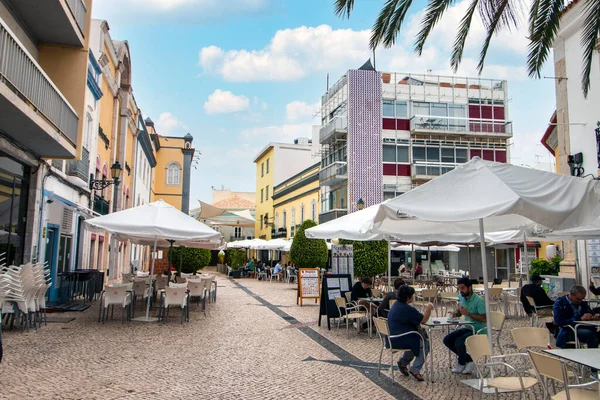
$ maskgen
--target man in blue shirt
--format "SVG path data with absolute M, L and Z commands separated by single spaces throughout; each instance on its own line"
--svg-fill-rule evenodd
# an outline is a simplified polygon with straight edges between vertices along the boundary
M 555 302 L 553 308 L 554 321 L 560 328 L 556 341 L 556 346 L 560 348 L 565 348 L 568 341 L 574 340 L 574 331 L 567 326 L 575 326 L 577 321 L 581 321 L 600 320 L 600 316 L 594 316 L 588 304 L 584 299 L 586 298 L 586 289 L 582 286 L 578 285 L 574 285 L 571 289 L 569 294 L 558 298 Z M 580 327 L 577 331 L 578 340 L 583 343 L 586 343 L 588 348 L 598 348 L 598 340 L 595 327 Z
M 461 277 L 458 281 L 459 297 L 458 295 L 459 304 L 458 311 L 454 313 L 454 317 L 464 316 L 466 321 L 473 322 L 473 326 L 476 332 L 486 327 L 486 310 L 485 301 L 478 295 L 473 292 L 471 279 Z M 451 372 L 455 373 L 471 374 L 475 370 L 475 365 L 471 357 L 467 354 L 465 342 L 467 338 L 473 334 L 473 330 L 469 327 L 455 330 L 446 336 L 443 340 L 444 344 L 453 352 L 458 355 L 458 362 Z
M 282 268 L 279 261 L 277 261 L 277 263 L 272 272 L 272 277 L 276 277 L 276 279 L 279 279 L 280 274 L 282 270 Z
M 389 312 L 388 317 L 388 324 L 391 336 L 398 335 L 410 332 L 416 332 L 424 336 L 419 330 L 421 324 L 427 322 L 431 315 L 434 306 L 429 302 L 425 307 L 424 315 L 415 308 L 409 305 L 414 301 L 415 289 L 409 286 L 404 285 L 399 287 L 397 294 L 396 301 Z M 411 375 L 419 381 L 425 380 L 419 372 L 424 364 L 426 355 L 429 351 L 429 341 L 425 336 L 423 343 L 417 334 L 412 334 L 401 337 L 391 339 L 392 348 L 399 349 L 410 349 L 410 351 L 405 352 L 402 357 L 398 362 L 399 369 L 402 374 L 406 376 Z M 407 368 L 414 359 L 412 367 Z

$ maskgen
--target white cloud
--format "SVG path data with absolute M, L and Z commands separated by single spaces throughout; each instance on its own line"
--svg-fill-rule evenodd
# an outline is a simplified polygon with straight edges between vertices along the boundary
M 511 164 L 526 166 L 548 171 L 555 171 L 554 166 L 554 158 L 541 143 L 541 139 L 545 131 L 535 131 L 529 132 L 515 131 L 510 150 Z
M 253 106 L 254 107 L 263 111 L 266 111 L 268 108 L 268 104 L 265 102 L 261 101 L 258 97 L 254 96 L 252 100 Z
M 167 136 L 171 136 L 183 134 L 188 130 L 188 127 L 180 120 L 171 113 L 169 112 L 164 112 L 159 115 L 159 119 L 155 122 L 155 126 L 156 130 L 159 134 Z
M 181 22 L 192 24 L 197 24 L 211 22 L 218 20 L 239 17 L 260 16 L 278 9 L 277 4 L 274 0 L 229 0 L 225 1 L 219 0 L 104 0 L 94 2 L 93 13 L 93 18 L 107 19 L 111 22 L 116 21 L 126 21 L 130 23 L 139 23 L 151 21 L 160 23 Z M 131 14 L 136 14 L 136 18 L 132 19 Z
M 208 99 L 204 104 L 204 109 L 207 114 L 214 114 L 233 113 L 243 111 L 248 109 L 250 105 L 249 99 L 243 95 L 236 95 L 229 91 L 223 91 L 218 89 L 209 95 Z
M 202 48 L 199 53 L 199 63 L 205 73 L 221 75 L 225 80 L 238 82 L 259 81 L 290 81 L 302 78 L 312 73 L 324 72 L 333 69 L 347 69 L 351 67 L 357 67 L 370 57 L 371 53 L 368 46 L 370 30 L 356 31 L 349 29 L 343 29 L 333 30 L 329 25 L 321 25 L 317 27 L 301 27 L 277 31 L 268 45 L 261 50 L 224 50 L 215 46 L 210 46 Z
M 287 124 L 276 126 L 274 125 L 270 126 L 249 128 L 242 130 L 240 136 L 244 139 L 258 139 L 261 143 L 265 144 L 270 141 L 287 142 L 293 139 L 301 137 L 312 137 L 312 124 L 308 123 L 302 123 L 300 124 Z
M 302 101 L 294 101 L 287 104 L 286 107 L 286 120 L 292 122 L 302 120 L 311 120 L 320 113 L 321 102 L 319 101 L 313 104 L 308 104 Z

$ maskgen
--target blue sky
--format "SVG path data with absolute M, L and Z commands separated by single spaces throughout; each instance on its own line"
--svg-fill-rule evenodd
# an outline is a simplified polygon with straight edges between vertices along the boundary
M 211 201 L 211 186 L 227 188 L 238 191 L 255 191 L 253 157 L 271 141 L 290 141 L 297 137 L 310 135 L 312 123 L 319 123 L 317 101 L 326 89 L 326 73 L 334 83 L 346 70 L 358 67 L 371 56 L 368 46 L 369 31 L 383 0 L 359 0 L 350 20 L 337 18 L 333 12 L 333 0 L 94 0 L 93 17 L 108 20 L 113 40 L 129 40 L 132 56 L 134 95 L 144 115 L 152 118 L 161 134 L 178 136 L 190 132 L 194 137 L 194 144 L 200 155 L 192 174 L 191 207 L 197 206 L 196 200 Z M 527 46 L 524 23 L 517 29 L 497 35 L 490 49 L 482 77 L 507 79 L 509 90 L 509 118 L 513 121 L 514 137 L 511 151 L 513 163 L 547 168 L 550 156 L 539 142 L 555 107 L 553 79 L 527 79 L 525 65 Z M 448 53 L 459 21 L 468 3 L 464 0 L 456 2 L 432 34 L 422 57 L 413 54 L 412 45 L 425 1 L 416 1 L 394 48 L 376 51 L 377 69 L 382 71 L 422 73 L 429 69 L 444 75 L 450 74 Z M 475 68 L 484 35 L 482 24 L 475 21 L 458 76 L 476 77 Z M 553 76 L 552 62 L 547 62 L 543 76 Z

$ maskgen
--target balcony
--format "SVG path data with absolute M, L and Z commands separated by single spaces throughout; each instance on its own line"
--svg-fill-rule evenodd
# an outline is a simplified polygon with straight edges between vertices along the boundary
M 51 158 L 73 158 L 75 154 L 75 145 L 77 141 L 78 117 L 73 108 L 37 63 L 5 24 L 0 19 L 0 116 L 0 130 L 11 136 L 17 141 L 41 156 Z
M 320 128 L 320 144 L 328 144 L 338 139 L 340 139 L 346 136 L 348 132 L 348 123 L 346 117 L 335 117 L 325 125 Z
M 97 195 L 94 196 L 93 211 L 101 215 L 107 215 L 109 212 L 109 202 L 103 198 Z
M 78 47 L 83 47 L 84 41 L 85 24 L 87 15 L 87 9 L 83 0 L 5 0 L 18 15 L 20 20 L 26 25 L 27 29 L 40 43 L 71 46 Z
M 230 235 L 229 242 L 239 241 L 247 239 L 246 238 L 246 237 L 239 235 Z
M 425 163 L 416 163 L 411 165 L 411 176 L 413 180 L 425 181 L 433 179 L 454 169 L 457 166 L 453 164 Z
M 319 175 L 320 184 L 323 186 L 331 186 L 344 181 L 347 180 L 347 162 L 337 161 L 320 170 Z
M 72 176 L 78 177 L 87 184 L 89 177 L 89 167 L 90 163 L 89 156 L 89 152 L 86 148 L 82 148 L 82 156 L 80 160 L 72 160 L 68 161 L 67 166 L 67 175 Z
M 272 231 L 271 236 L 272 239 L 279 238 L 286 238 L 287 236 L 287 229 L 284 227 Z
M 347 210 L 345 209 L 332 209 L 334 210 L 327 211 L 320 214 L 319 215 L 319 222 L 320 224 L 331 221 L 340 217 L 347 215 Z
M 473 134 L 479 136 L 483 136 L 509 138 L 512 137 L 512 122 L 503 120 L 482 119 L 478 119 L 458 117 L 432 116 L 426 116 L 416 115 L 411 118 L 410 123 L 410 128 L 412 133 L 417 133 L 438 135 L 459 134 Z

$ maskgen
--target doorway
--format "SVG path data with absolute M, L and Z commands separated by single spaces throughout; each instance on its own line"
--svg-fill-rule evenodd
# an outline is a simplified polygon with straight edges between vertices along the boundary
M 46 231 L 45 257 L 45 261 L 50 269 L 51 273 L 51 286 L 49 292 L 49 301 L 58 301 L 60 288 L 58 281 L 57 261 L 58 245 L 57 237 L 59 229 L 58 225 L 48 224 Z

